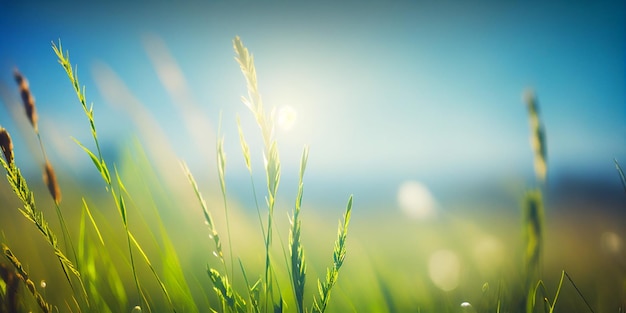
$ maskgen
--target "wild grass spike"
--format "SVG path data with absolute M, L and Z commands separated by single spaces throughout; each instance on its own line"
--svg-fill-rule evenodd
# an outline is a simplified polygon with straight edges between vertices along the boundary
M 303 193 L 303 179 L 307 161 L 308 159 L 308 147 L 305 146 L 302 154 L 300 166 L 298 190 L 292 217 L 291 218 L 291 226 L 289 238 L 289 249 L 291 269 L 290 277 L 292 281 L 292 286 L 294 293 L 298 310 L 299 313 L 305 312 L 304 303 L 304 291 L 306 280 L 306 264 L 304 254 L 304 249 L 301 242 L 301 221 L 300 216 Z
M 72 285 L 72 282 L 69 273 L 73 273 L 76 277 L 80 277 L 79 272 L 72 263 L 65 255 L 58 245 L 57 238 L 48 225 L 48 223 L 44 217 L 43 212 L 37 209 L 34 196 L 21 172 L 17 166 L 10 166 L 4 159 L 0 158 L 0 163 L 4 168 L 7 173 L 7 179 L 17 197 L 22 201 L 23 207 L 19 211 L 36 226 L 39 231 L 46 239 L 49 244 L 53 249 L 55 254 L 60 262 L 68 282 Z
M 337 281 L 340 268 L 343 264 L 346 254 L 346 242 L 349 222 L 350 220 L 353 200 L 353 196 L 350 196 L 343 219 L 343 223 L 339 223 L 338 236 L 334 246 L 333 259 L 333 266 L 327 269 L 327 274 L 324 282 L 318 281 L 318 288 L 320 301 L 319 303 L 315 298 L 312 311 L 323 313 L 326 309 L 330 298 L 331 290 Z

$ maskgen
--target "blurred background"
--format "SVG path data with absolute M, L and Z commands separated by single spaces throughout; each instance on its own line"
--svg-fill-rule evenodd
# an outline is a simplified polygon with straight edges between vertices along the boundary
M 477 1 L 472 3 L 419 1 L 289 2 L 218 1 L 214 2 L 114 1 L 103 3 L 64 1 L 0 1 L 0 124 L 12 133 L 19 167 L 38 184 L 42 157 L 24 113 L 12 74 L 16 67 L 29 79 L 40 119 L 40 130 L 51 160 L 66 187 L 66 195 L 85 187 L 103 192 L 100 178 L 89 159 L 71 138 L 91 144 L 89 124 L 50 45 L 61 40 L 94 107 L 96 122 L 105 158 L 132 173 L 133 154 L 143 150 L 158 182 L 177 197 L 194 201 L 178 161 L 185 160 L 220 212 L 215 147 L 218 132 L 225 137 L 228 193 L 242 214 L 256 220 L 249 176 L 240 149 L 236 123 L 237 115 L 251 146 L 256 187 L 264 185 L 262 143 L 254 118 L 239 98 L 247 94 L 245 82 L 235 58 L 231 40 L 239 35 L 255 57 L 260 90 L 267 108 L 274 108 L 282 167 L 280 206 L 289 211 L 296 196 L 299 159 L 304 145 L 310 146 L 304 197 L 305 231 L 315 251 L 319 235 L 326 245 L 320 253 L 330 256 L 334 230 L 350 193 L 354 195 L 353 250 L 366 258 L 347 259 L 346 270 L 380 273 L 387 267 L 391 285 L 409 287 L 394 293 L 398 304 L 411 308 L 412 290 L 473 290 L 454 294 L 453 302 L 480 291 L 483 282 L 491 280 L 493 289 L 504 276 L 515 282 L 521 269 L 521 200 L 526 189 L 535 187 L 527 108 L 522 98 L 524 90 L 535 90 L 547 138 L 546 231 L 546 273 L 557 278 L 563 268 L 578 278 L 594 302 L 615 308 L 623 302 L 623 247 L 626 196 L 613 160 L 626 164 L 626 4 L 622 1 Z M 187 222 L 201 216 L 198 207 L 182 208 L 163 202 L 160 213 L 167 216 L 174 206 Z M 456 273 L 452 282 L 439 282 L 431 264 L 453 264 L 443 272 Z M 2 182 L 2 199 L 11 199 L 10 186 Z M 356 286 L 340 285 L 346 295 Z M 5 213 L 1 228 L 11 216 Z

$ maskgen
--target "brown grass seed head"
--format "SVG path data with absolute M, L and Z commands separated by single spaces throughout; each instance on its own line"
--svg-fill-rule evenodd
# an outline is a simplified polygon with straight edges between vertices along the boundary
M 44 175 L 43 176 L 44 182 L 47 186 L 50 193 L 53 199 L 57 205 L 61 202 L 61 191 L 57 181 L 56 176 L 54 170 L 52 166 L 48 160 L 46 160 L 45 167 Z
M 2 151 L 4 155 L 5 159 L 9 165 L 9 166 L 14 162 L 13 146 L 11 138 L 8 132 L 5 128 L 0 128 L 0 148 Z
M 19 88 L 21 97 L 23 102 L 27 117 L 32 125 L 36 132 L 38 131 L 37 121 L 38 119 L 35 106 L 35 101 L 34 97 L 30 91 L 29 86 L 28 80 L 16 69 L 14 71 L 14 77 Z

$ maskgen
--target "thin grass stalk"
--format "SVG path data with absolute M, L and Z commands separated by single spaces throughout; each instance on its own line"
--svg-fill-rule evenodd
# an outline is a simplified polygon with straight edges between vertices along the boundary
M 289 238 L 290 260 L 291 267 L 290 276 L 292 283 L 292 287 L 296 301 L 298 312 L 301 313 L 305 312 L 304 303 L 304 291 L 306 279 L 306 265 L 304 254 L 304 249 L 301 240 L 301 221 L 300 216 L 303 193 L 303 179 L 308 157 L 308 147 L 305 146 L 302 154 L 300 166 L 298 190 L 292 217 L 290 221 L 291 222 L 291 226 Z
M 318 290 L 320 299 L 319 303 L 314 297 L 314 301 L 312 311 L 323 313 L 327 307 L 332 289 L 337 281 L 340 269 L 345 259 L 346 253 L 346 242 L 349 222 L 350 220 L 353 201 L 352 194 L 348 201 L 342 223 L 340 222 L 338 230 L 338 236 L 334 246 L 333 259 L 333 266 L 327 269 L 327 274 L 324 282 L 318 281 Z
M 591 313 L 595 313 L 595 312 L 592 307 L 588 301 L 584 296 L 578 287 L 570 276 L 566 271 L 563 271 L 564 274 L 570 282 L 578 294 L 584 302 L 587 307 Z

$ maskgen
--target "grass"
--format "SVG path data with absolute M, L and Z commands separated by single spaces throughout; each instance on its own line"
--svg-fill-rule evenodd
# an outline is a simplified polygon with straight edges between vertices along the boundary
M 427 279 L 429 273 L 422 269 L 429 267 L 427 258 L 414 252 L 419 247 L 434 252 L 445 239 L 436 223 L 410 228 L 404 218 L 388 214 L 369 225 L 362 219 L 351 224 L 353 197 L 349 197 L 335 234 L 332 255 L 324 248 L 332 239 L 327 216 L 310 211 L 303 203 L 309 146 L 302 148 L 294 203 L 284 204 L 279 193 L 282 171 L 273 111 L 267 109 L 261 96 L 253 56 L 238 36 L 233 41 L 235 56 L 247 86 L 247 94 L 242 100 L 259 129 L 263 149 L 260 155 L 253 155 L 238 117 L 236 121 L 244 164 L 250 176 L 250 188 L 257 217 L 249 221 L 238 209 L 238 204 L 228 193 L 225 145 L 230 143 L 221 132 L 221 117 L 216 146 L 216 165 L 219 194 L 206 193 L 184 161 L 180 160 L 181 170 L 194 201 L 170 197 L 161 178 L 140 145 L 136 143 L 118 165 L 105 160 L 98 135 L 93 103 L 89 105 L 72 63 L 60 43 L 51 46 L 86 117 L 93 142 L 89 144 L 74 140 L 91 161 L 101 182 L 98 188 L 67 186 L 62 207 L 61 184 L 72 180 L 59 179 L 47 155 L 39 128 L 33 93 L 25 76 L 16 69 L 14 74 L 27 118 L 38 139 L 42 157 L 43 185 L 33 190 L 20 170 L 12 138 L 6 129 L 0 127 L 0 147 L 4 155 L 0 160 L 20 212 L 41 236 L 47 248 L 36 251 L 46 265 L 28 273 L 17 256 L 43 245 L 12 244 L 16 253 L 7 245 L 21 238 L 9 231 L 0 236 L 4 258 L 0 263 L 0 312 L 31 311 L 54 312 L 323 312 L 329 311 L 506 312 L 558 312 L 565 296 L 584 312 L 595 312 L 593 302 L 566 271 L 557 278 L 544 272 L 550 221 L 546 215 L 545 184 L 548 174 L 546 132 L 540 118 L 537 97 L 531 92 L 526 93 L 535 175 L 535 181 L 527 190 L 521 205 L 521 246 L 507 247 L 507 251 L 520 256 L 510 267 L 522 267 L 517 278 L 501 270 L 497 276 L 469 276 L 469 284 L 449 291 L 441 291 Z M 262 192 L 255 184 L 254 158 L 262 159 L 265 185 Z M 162 208 L 192 209 L 204 223 L 196 229 L 196 220 L 188 220 L 178 211 L 167 211 Z M 450 219 L 461 236 L 480 233 L 461 221 Z M 49 206 L 54 207 L 61 237 L 45 216 Z M 35 202 L 35 195 L 47 191 L 53 202 Z M 66 285 L 55 279 L 52 263 L 57 263 Z M 457 251 L 464 250 L 459 239 L 446 245 Z M 46 277 L 46 283 L 37 288 L 35 276 Z M 36 264 L 38 257 L 20 258 L 27 264 Z M 283 209 L 288 216 L 287 224 L 276 214 Z M 616 160 L 615 164 L 626 191 L 623 172 Z M 2 219 L 0 229 L 9 229 L 8 220 Z M 280 235 L 280 229 L 289 231 L 286 239 Z M 52 291 L 45 286 L 53 284 L 59 287 Z M 552 289 L 550 281 L 559 281 Z

